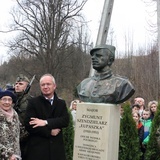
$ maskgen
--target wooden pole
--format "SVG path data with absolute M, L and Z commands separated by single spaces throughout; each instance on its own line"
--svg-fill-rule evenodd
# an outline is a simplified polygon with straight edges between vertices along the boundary
M 109 28 L 111 16 L 113 7 L 114 0 L 105 0 L 104 3 L 103 10 L 101 18 L 101 20 L 98 33 L 96 42 L 96 46 L 98 45 L 105 44 L 106 42 Z M 94 72 L 94 70 L 91 64 L 90 74 L 89 75 L 90 77 L 93 76 Z
M 157 0 L 157 19 L 158 33 L 158 45 L 159 59 L 159 82 L 160 80 L 160 0 Z

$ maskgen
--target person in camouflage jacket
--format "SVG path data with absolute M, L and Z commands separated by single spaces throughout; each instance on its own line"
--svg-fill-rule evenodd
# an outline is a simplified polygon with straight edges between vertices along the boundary
M 13 110 L 12 104 L 15 97 L 14 93 L 6 90 L 4 91 L 0 91 L 0 130 L 0 160 L 20 160 L 21 158 L 19 139 L 20 139 L 20 122 L 18 116 L 18 115 L 14 109 Z
M 15 109 L 16 109 L 17 113 L 18 113 L 19 119 L 21 123 L 20 130 L 20 147 L 22 156 L 22 160 L 25 160 L 27 147 L 28 136 L 28 132 L 26 130 L 24 125 L 24 121 L 26 109 L 28 103 L 28 99 L 29 99 L 32 97 L 28 94 L 23 95 L 24 92 L 26 88 L 29 83 L 30 82 L 28 78 L 22 74 L 20 74 L 17 78 L 16 80 L 15 87 L 14 86 L 15 91 L 14 91 L 17 97 L 18 104 Z

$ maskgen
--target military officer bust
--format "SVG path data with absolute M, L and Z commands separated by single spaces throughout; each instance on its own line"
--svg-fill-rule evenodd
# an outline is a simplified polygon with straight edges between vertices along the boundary
M 90 53 L 92 61 L 92 65 L 95 70 L 95 72 L 93 76 L 85 79 L 77 86 L 77 90 L 80 100 L 84 102 L 99 103 L 108 103 L 117 104 L 122 103 L 127 100 L 133 95 L 135 91 L 132 85 L 127 78 L 115 75 L 112 74 L 111 66 L 114 61 L 115 57 L 115 47 L 110 45 L 102 45 L 94 48 L 90 51 Z

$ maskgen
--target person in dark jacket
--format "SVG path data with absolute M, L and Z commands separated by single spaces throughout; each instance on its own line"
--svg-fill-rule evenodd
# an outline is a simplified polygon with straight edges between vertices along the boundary
M 143 145 L 142 145 L 144 134 L 144 127 L 141 121 L 140 120 L 140 115 L 138 111 L 133 111 L 132 114 L 134 120 L 136 124 L 137 130 L 138 128 L 138 134 L 140 145 L 141 152 L 143 153 Z M 144 155 L 142 154 L 141 160 L 143 160 L 144 159 Z
M 59 98 L 58 97 L 56 93 L 55 94 L 56 85 L 54 77 L 50 74 L 44 74 L 40 79 L 40 88 L 42 93 L 43 94 L 39 96 L 31 99 L 28 102 L 25 119 L 25 124 L 26 128 L 29 133 L 29 141 L 28 146 L 27 155 L 26 159 L 29 160 L 62 160 L 66 160 L 63 138 L 62 128 L 67 127 L 69 123 L 69 117 L 65 101 Z

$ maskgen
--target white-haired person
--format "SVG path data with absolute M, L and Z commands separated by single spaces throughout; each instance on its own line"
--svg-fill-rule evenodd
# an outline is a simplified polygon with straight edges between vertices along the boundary
M 20 122 L 18 116 L 18 115 L 12 106 L 13 106 L 13 102 L 15 101 L 16 97 L 13 92 L 6 90 L 1 90 L 0 93 L 0 132 L 0 160 L 20 160 L 21 158 L 19 139 L 20 139 L 19 134 L 20 136 Z
M 141 97 L 136 97 L 135 100 L 135 104 L 138 104 L 140 106 L 139 111 L 140 117 L 142 117 L 143 112 L 145 108 L 145 100 Z
M 67 127 L 69 123 L 69 116 L 65 101 L 58 97 L 55 91 L 57 86 L 55 80 L 55 78 L 50 74 L 43 74 L 39 81 L 41 92 L 42 93 L 38 96 L 33 98 L 28 101 L 28 106 L 27 106 L 25 122 L 26 128 L 29 133 L 29 138 L 26 155 L 26 160 L 66 160 L 64 141 L 63 134 L 63 128 Z
M 77 103 L 81 103 L 80 102 L 79 100 L 73 100 L 71 103 L 70 108 L 73 122 L 73 126 L 75 129 L 76 121 L 76 113 L 77 107 Z

